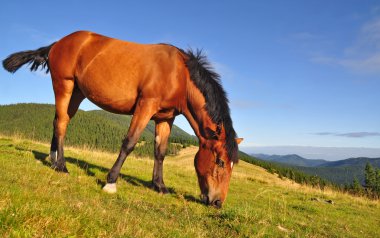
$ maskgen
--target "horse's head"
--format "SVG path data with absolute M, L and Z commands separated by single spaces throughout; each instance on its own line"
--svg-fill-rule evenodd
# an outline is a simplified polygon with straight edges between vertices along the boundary
M 201 192 L 201 197 L 202 201 L 217 208 L 221 207 L 227 195 L 230 179 L 234 163 L 237 158 L 231 158 L 231 154 L 237 156 L 238 145 L 242 140 L 241 138 L 233 138 L 232 143 L 235 143 L 234 150 L 237 150 L 229 153 L 228 148 L 226 145 L 226 139 L 224 135 L 224 130 L 218 135 L 214 133 L 211 139 L 200 140 L 199 150 L 195 157 L 195 167 Z

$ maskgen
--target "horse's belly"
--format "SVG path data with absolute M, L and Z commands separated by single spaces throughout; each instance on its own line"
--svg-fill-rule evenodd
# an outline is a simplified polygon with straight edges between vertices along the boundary
M 98 83 L 96 79 L 93 78 L 87 82 L 88 81 L 84 80 L 78 82 L 78 86 L 86 97 L 87 98 L 96 105 L 105 110 L 116 113 L 125 114 L 132 114 L 134 110 L 138 94 L 136 89 L 134 89 L 131 84 L 130 87 L 121 85 L 114 84 L 106 81 Z

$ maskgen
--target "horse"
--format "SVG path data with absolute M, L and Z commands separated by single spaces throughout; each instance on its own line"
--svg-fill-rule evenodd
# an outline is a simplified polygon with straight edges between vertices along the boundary
M 183 114 L 190 124 L 199 141 L 199 149 L 195 156 L 194 163 L 203 202 L 217 208 L 221 207 L 226 198 L 234 162 L 238 163 L 238 143 L 243 140 L 237 137 L 230 114 L 227 95 L 221 85 L 220 77 L 213 69 L 206 56 L 199 50 L 184 50 L 169 44 L 140 44 L 112 38 L 88 31 L 77 31 L 48 46 L 33 50 L 19 52 L 12 54 L 3 61 L 3 67 L 13 74 L 23 65 L 29 63 L 31 71 L 46 69 L 46 73 L 50 72 L 55 98 L 55 116 L 53 122 L 53 132 L 49 157 L 53 168 L 57 171 L 68 173 L 64 156 L 64 139 L 68 124 L 77 111 L 81 102 L 86 98 L 99 107 L 113 113 L 133 115 L 129 129 L 123 140 L 117 159 L 107 175 L 104 191 L 110 193 L 116 193 L 116 182 L 123 164 L 127 157 L 133 150 L 149 120 L 154 120 L 155 126 L 154 166 L 151 186 L 159 193 L 168 193 L 163 178 L 163 162 L 173 121 L 177 115 Z

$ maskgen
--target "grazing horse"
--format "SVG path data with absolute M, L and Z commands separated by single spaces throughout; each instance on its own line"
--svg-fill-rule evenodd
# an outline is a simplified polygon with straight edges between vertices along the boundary
M 65 162 L 63 146 L 66 129 L 71 118 L 75 115 L 82 100 L 86 98 L 103 109 L 117 114 L 134 114 L 129 129 L 124 139 L 117 159 L 107 176 L 107 183 L 102 190 L 111 193 L 116 193 L 116 182 L 125 159 L 132 151 L 145 127 L 151 119 L 155 121 L 155 156 L 152 183 L 155 190 L 164 193 L 168 192 L 163 180 L 163 162 L 173 121 L 177 115 L 183 114 L 189 122 L 199 140 L 199 150 L 196 155 L 194 163 L 201 192 L 201 199 L 207 204 L 220 208 L 226 197 L 234 163 L 238 163 L 238 144 L 242 139 L 236 137 L 231 118 L 226 94 L 221 85 L 218 74 L 213 71 L 205 56 L 199 51 L 183 50 L 168 44 L 139 44 L 111 38 L 87 31 L 80 31 L 71 34 L 48 46 L 32 51 L 25 51 L 12 54 L 2 62 L 6 70 L 13 73 L 26 63 L 31 64 L 30 70 L 37 70 L 40 66 L 50 72 L 54 91 L 56 112 L 53 123 L 54 127 L 50 153 L 53 169 L 62 172 L 68 172 Z

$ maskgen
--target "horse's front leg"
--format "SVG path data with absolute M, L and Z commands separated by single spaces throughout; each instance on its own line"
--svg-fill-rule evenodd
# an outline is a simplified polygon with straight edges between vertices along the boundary
M 124 139 L 122 144 L 118 158 L 109 172 L 107 176 L 107 184 L 103 188 L 104 191 L 110 193 L 116 193 L 116 181 L 120 173 L 121 168 L 126 158 L 133 150 L 139 138 L 152 116 L 156 113 L 158 108 L 158 104 L 157 100 L 153 99 L 140 99 L 136 107 L 127 135 Z
M 174 119 L 175 118 L 167 120 L 156 121 L 155 134 L 155 151 L 154 156 L 155 154 L 154 166 L 152 180 L 152 185 L 154 189 L 158 192 L 166 194 L 168 191 L 164 183 L 163 178 L 163 160 L 164 160 L 168 144 L 168 139 L 170 135 L 171 129 Z

